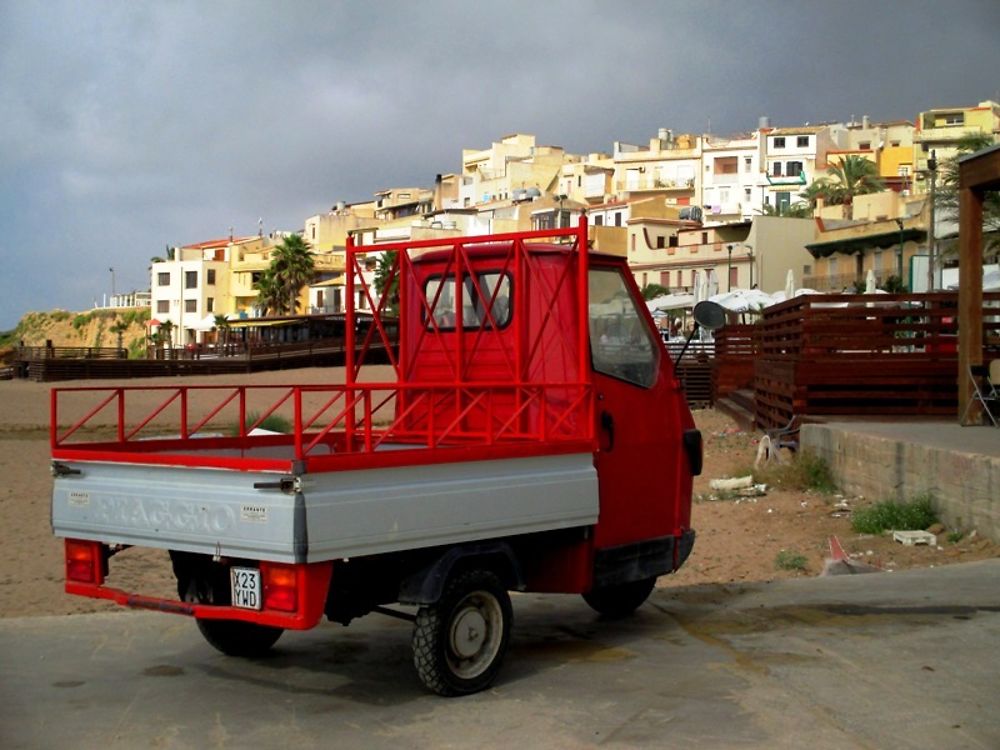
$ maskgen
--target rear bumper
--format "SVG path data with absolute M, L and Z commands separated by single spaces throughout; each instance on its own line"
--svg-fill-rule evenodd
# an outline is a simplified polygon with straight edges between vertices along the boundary
M 307 630 L 318 624 L 324 613 L 332 572 L 332 562 L 294 565 L 296 584 L 296 608 L 293 612 L 270 609 L 255 610 L 225 605 L 204 604 L 144 595 L 105 585 L 102 574 L 93 582 L 84 582 L 66 579 L 65 591 L 69 594 L 110 601 L 122 606 L 189 616 L 206 620 L 232 620 L 291 630 Z

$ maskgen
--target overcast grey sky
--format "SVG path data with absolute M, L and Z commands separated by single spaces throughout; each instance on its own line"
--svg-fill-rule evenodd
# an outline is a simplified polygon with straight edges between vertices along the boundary
M 256 231 L 259 216 L 267 229 L 301 229 L 306 217 L 326 210 L 337 200 L 357 201 L 390 186 L 431 186 L 436 173 L 458 171 L 462 148 L 484 148 L 506 132 L 528 132 L 572 152 L 609 151 L 614 140 L 643 144 L 659 128 L 720 134 L 752 130 L 762 114 L 779 126 L 850 118 L 913 119 L 920 110 L 1000 99 L 1000 2 L 996 0 L 797 0 L 654 2 L 432 2 L 83 2 L 0 0 L 0 330 L 9 329 L 28 310 L 87 309 L 109 289 L 114 266 L 118 291 L 148 288 L 148 260 L 170 246 Z

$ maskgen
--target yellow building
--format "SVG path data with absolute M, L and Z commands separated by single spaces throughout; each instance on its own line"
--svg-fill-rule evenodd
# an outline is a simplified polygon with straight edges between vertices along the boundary
M 936 152 L 938 162 L 956 155 L 958 141 L 965 137 L 975 135 L 986 135 L 993 139 L 994 144 L 1000 140 L 1000 104 L 991 100 L 986 100 L 973 107 L 942 108 L 925 111 L 918 114 L 914 143 L 914 162 L 917 173 L 917 190 L 925 193 L 929 188 L 929 182 L 926 178 L 927 162 L 932 150 Z
M 614 168 L 614 191 L 619 198 L 631 199 L 661 196 L 671 204 L 681 206 L 694 204 L 701 193 L 701 172 L 702 136 L 683 134 L 675 136 L 671 130 L 662 127 L 655 138 L 651 138 L 645 147 L 615 141 L 613 158 Z
M 461 183 L 459 190 L 459 200 L 463 208 L 499 201 L 517 201 L 555 191 L 562 166 L 579 158 L 568 156 L 560 146 L 537 146 L 534 134 L 511 134 L 483 150 L 463 149 Z

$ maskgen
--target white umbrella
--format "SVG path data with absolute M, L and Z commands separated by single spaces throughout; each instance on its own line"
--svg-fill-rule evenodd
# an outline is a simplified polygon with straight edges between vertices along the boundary
M 193 326 L 192 325 L 193 330 L 200 331 L 209 331 L 216 327 L 215 316 L 210 313 L 204 318 Z
M 695 298 L 693 294 L 685 293 L 674 293 L 659 296 L 647 302 L 647 308 L 652 312 L 680 309 L 693 307 L 695 303 Z
M 707 273 L 706 286 L 706 293 L 705 300 L 719 293 L 719 287 L 717 275 L 715 269 L 710 269 Z
M 865 294 L 875 294 L 877 289 L 875 275 L 873 269 L 869 269 L 867 273 L 866 279 Z
M 740 313 L 760 310 L 771 305 L 774 301 L 771 295 L 756 289 L 745 290 L 738 289 L 730 292 L 723 293 L 712 296 L 709 300 L 718 304 L 731 312 Z
M 785 299 L 791 299 L 795 294 L 795 283 L 794 274 L 792 269 L 788 269 L 786 276 L 786 282 L 784 291 Z

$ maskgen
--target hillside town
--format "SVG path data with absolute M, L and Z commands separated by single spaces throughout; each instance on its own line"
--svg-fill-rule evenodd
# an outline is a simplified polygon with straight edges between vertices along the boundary
M 731 136 L 679 133 L 662 127 L 644 144 L 614 142 L 609 153 L 571 154 L 559 146 L 541 145 L 531 133 L 506 134 L 488 146 L 462 150 L 460 171 L 436 174 L 432 187 L 402 186 L 388 188 L 361 202 L 337 201 L 328 211 L 304 218 L 302 230 L 288 231 L 237 233 L 166 249 L 164 255 L 151 258 L 149 290 L 104 294 L 101 308 L 149 307 L 151 335 L 166 326 L 174 346 L 191 346 L 218 342 L 220 328 L 279 314 L 306 316 L 339 315 L 345 310 L 345 250 L 348 240 L 371 248 L 366 283 L 377 275 L 379 243 L 572 226 L 585 214 L 593 250 L 626 257 L 637 282 L 647 296 L 668 295 L 689 306 L 701 283 L 711 279 L 713 291 L 807 289 L 823 292 L 861 291 L 872 276 L 881 290 L 918 292 L 949 287 L 948 267 L 956 265 L 957 210 L 947 210 L 945 196 L 958 154 L 1000 141 L 1000 104 L 990 99 L 970 106 L 927 109 L 911 121 L 873 122 L 867 115 L 844 122 L 779 126 L 762 117 L 754 131 Z M 311 261 L 290 296 L 274 292 L 271 272 L 276 252 L 292 238 Z M 363 310 L 371 300 L 359 297 L 357 306 Z

